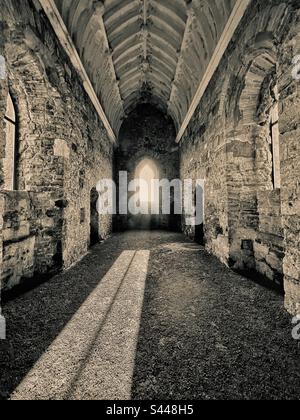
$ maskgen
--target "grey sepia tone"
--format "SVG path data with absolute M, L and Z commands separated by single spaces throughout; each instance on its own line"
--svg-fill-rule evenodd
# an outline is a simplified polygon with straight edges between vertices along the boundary
M 2 299 L 0 309 L 0 399 L 196 400 L 209 399 L 300 399 L 300 276 L 300 0 L 0 0 L 0 271 Z M 98 214 L 98 182 L 106 178 L 119 183 L 119 171 L 127 171 L 129 181 L 137 177 L 204 181 L 204 223 L 196 227 L 187 223 L 188 214 L 176 215 L 172 201 L 170 215 Z

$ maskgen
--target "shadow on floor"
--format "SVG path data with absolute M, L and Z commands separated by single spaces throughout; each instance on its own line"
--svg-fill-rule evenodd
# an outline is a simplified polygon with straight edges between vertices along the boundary
M 134 367 L 132 390 L 132 399 L 188 399 L 287 399 L 300 397 L 299 349 L 296 342 L 292 340 L 290 316 L 284 311 L 282 296 L 258 285 L 224 267 L 217 259 L 207 254 L 203 248 L 187 240 L 180 234 L 161 232 L 131 232 L 115 236 L 102 245 L 97 246 L 75 267 L 13 301 L 6 304 L 3 311 L 8 323 L 8 340 L 1 343 L 0 374 L 0 391 L 2 399 L 7 399 L 74 316 L 85 301 L 97 287 L 123 251 L 138 250 L 150 250 L 150 258 L 136 352 L 132 352 Z M 81 370 L 70 385 L 73 389 L 80 380 L 91 386 L 91 377 L 96 376 L 97 383 L 102 382 L 94 368 L 90 371 L 85 369 L 93 354 L 96 358 L 94 366 L 98 366 L 96 342 L 102 337 L 98 327 L 95 339 L 85 355 Z M 112 362 L 119 349 L 116 343 L 116 352 L 112 356 Z M 99 315 L 93 311 L 97 324 Z M 126 344 L 126 335 L 120 342 Z M 105 325 L 108 332 L 111 325 Z M 87 322 L 84 317 L 83 328 Z M 87 376 L 80 377 L 84 371 Z M 101 362 L 105 366 L 105 357 Z
M 0 342 L 0 399 L 7 399 L 10 395 L 68 323 L 73 316 L 96 287 L 104 276 L 110 269 L 121 252 L 116 246 L 110 244 L 111 240 L 106 244 L 97 244 L 81 262 L 69 270 L 36 287 L 25 294 L 19 296 L 12 293 L 9 298 L 18 297 L 4 305 L 3 310 L 7 323 L 7 340 Z
M 168 400 L 231 399 L 300 399 L 299 347 L 291 335 L 291 318 L 284 310 L 282 296 L 275 291 L 268 290 L 227 269 L 218 261 L 203 250 L 174 244 L 152 251 L 146 289 L 133 380 L 132 399 Z
M 147 249 L 170 239 L 165 232 L 148 233 L 134 232 L 115 235 L 103 244 L 96 245 L 84 259 L 71 269 L 58 275 L 47 282 L 36 287 L 23 295 L 12 295 L 13 300 L 6 302 L 3 308 L 7 323 L 7 341 L 0 341 L 0 399 L 7 399 L 62 331 L 109 271 L 115 262 L 124 250 L 132 250 Z M 181 235 L 175 235 L 174 240 L 183 239 Z

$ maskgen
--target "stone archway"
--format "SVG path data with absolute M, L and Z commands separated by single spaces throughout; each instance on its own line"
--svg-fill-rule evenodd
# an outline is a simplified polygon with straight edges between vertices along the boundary
M 230 257 L 229 264 L 236 269 L 257 272 L 282 287 L 283 281 L 282 255 L 284 246 L 284 237 L 281 220 L 281 201 L 280 190 L 274 182 L 274 167 L 279 168 L 280 162 L 274 163 L 274 158 L 279 159 L 279 153 L 275 157 L 272 134 L 274 107 L 278 105 L 279 98 L 277 91 L 277 59 L 274 46 L 270 34 L 261 34 L 259 43 L 252 46 L 249 50 L 246 62 L 239 72 L 240 84 L 237 90 L 235 109 L 235 124 L 232 128 L 232 139 L 228 145 L 227 156 L 227 164 L 229 169 L 228 192 Z M 278 114 L 276 123 L 278 124 Z
M 117 173 L 124 170 L 127 174 L 129 183 L 142 175 L 143 170 L 146 169 L 146 177 L 155 177 L 160 180 L 165 179 L 171 181 L 175 179 L 179 179 L 179 152 L 178 148 L 174 146 L 176 136 L 173 121 L 168 117 L 156 108 L 149 104 L 141 104 L 136 108 L 124 122 L 120 132 L 119 141 L 119 146 L 116 152 L 116 179 L 118 179 Z M 115 228 L 119 231 L 123 231 L 129 228 L 156 229 L 164 229 L 169 230 L 171 226 L 179 226 L 178 217 L 176 217 L 176 224 L 171 215 L 163 215 L 141 218 L 128 215 L 118 214 L 115 219 Z

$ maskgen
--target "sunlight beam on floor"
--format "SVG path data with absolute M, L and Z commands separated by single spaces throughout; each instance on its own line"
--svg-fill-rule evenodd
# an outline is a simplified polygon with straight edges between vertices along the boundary
M 150 251 L 124 251 L 110 270 L 60 334 L 13 393 L 11 399 L 16 400 L 108 399 L 130 399 L 137 344 L 139 332 L 146 280 L 150 255 Z

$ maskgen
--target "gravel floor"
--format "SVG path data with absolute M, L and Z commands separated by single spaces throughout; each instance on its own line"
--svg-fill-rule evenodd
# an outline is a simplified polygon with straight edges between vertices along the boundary
M 282 296 L 230 271 L 202 249 L 179 234 L 160 232 L 129 232 L 114 236 L 104 244 L 96 246 L 76 267 L 3 306 L 8 325 L 8 340 L 0 343 L 0 398 L 5 399 L 190 399 L 300 399 L 300 346 L 291 336 L 291 318 L 284 310 Z

